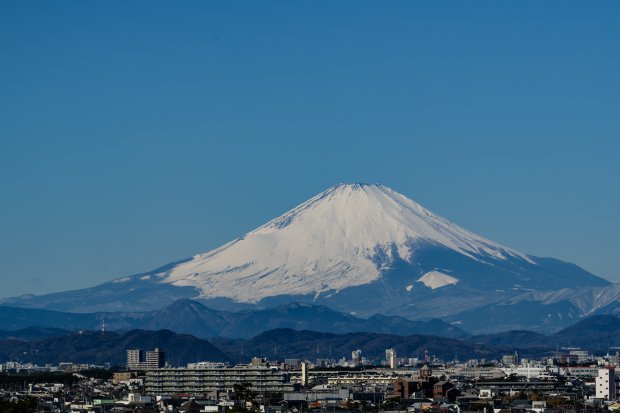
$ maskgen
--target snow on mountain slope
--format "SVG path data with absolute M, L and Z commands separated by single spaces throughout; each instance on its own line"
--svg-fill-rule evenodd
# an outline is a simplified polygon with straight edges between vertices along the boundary
M 378 279 L 396 258 L 412 263 L 417 247 L 429 245 L 444 247 L 476 261 L 519 260 L 534 264 L 529 256 L 486 239 L 464 229 L 434 214 L 408 198 L 382 185 L 342 184 L 331 188 L 244 236 L 208 253 L 200 254 L 168 271 L 156 275 L 162 283 L 198 288 L 201 298 L 225 297 L 244 302 L 257 302 L 266 297 L 278 295 L 299 295 L 337 292 L 350 287 L 368 284 Z M 429 274 L 430 288 L 457 283 L 454 278 L 446 275 L 442 276 Z M 419 274 L 411 274 L 413 283 L 419 278 Z
M 123 277 L 89 288 L 43 295 L 6 298 L 0 302 L 14 306 L 81 312 L 110 311 L 155 311 L 179 299 L 196 299 L 216 310 L 264 309 L 298 302 L 319 304 L 341 312 L 368 318 L 375 314 L 394 315 L 414 320 L 440 318 L 457 323 L 474 332 L 526 327 L 545 331 L 559 328 L 574 319 L 591 314 L 620 313 L 620 285 L 613 285 L 575 265 L 551 258 L 529 256 L 474 234 L 436 215 L 402 195 L 382 185 L 345 184 L 335 186 L 253 231 L 213 251 L 171 263 L 149 272 Z
M 422 283 L 429 288 L 434 290 L 448 285 L 456 285 L 459 281 L 458 279 L 452 276 L 448 275 L 436 270 L 433 270 L 420 277 L 417 281 Z

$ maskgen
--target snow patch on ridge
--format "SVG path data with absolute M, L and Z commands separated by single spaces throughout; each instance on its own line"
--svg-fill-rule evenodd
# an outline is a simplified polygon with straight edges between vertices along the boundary
M 448 285 L 456 285 L 459 281 L 458 279 L 452 276 L 448 275 L 436 270 L 428 272 L 416 281 L 422 283 L 426 286 L 434 290 Z

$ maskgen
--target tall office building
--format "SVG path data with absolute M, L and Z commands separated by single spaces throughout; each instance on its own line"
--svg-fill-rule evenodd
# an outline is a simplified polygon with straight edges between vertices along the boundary
M 158 348 L 156 348 L 152 351 L 146 351 L 146 369 L 152 369 L 161 368 L 165 366 L 165 353 Z
M 302 362 L 301 365 L 301 382 L 302 386 L 305 386 L 309 384 L 309 378 L 308 367 L 309 369 L 308 362 Z
M 394 369 L 397 368 L 397 363 L 396 350 L 392 348 L 390 349 L 386 349 L 386 359 L 390 368 Z
M 140 349 L 128 349 L 127 352 L 127 363 L 126 365 L 128 370 L 139 370 L 143 368 L 143 364 L 144 360 L 143 351 Z
M 166 363 L 165 358 L 165 352 L 158 348 L 153 349 L 155 350 L 145 352 L 141 349 L 133 349 L 127 350 L 127 370 L 138 370 L 155 369 L 165 367 Z

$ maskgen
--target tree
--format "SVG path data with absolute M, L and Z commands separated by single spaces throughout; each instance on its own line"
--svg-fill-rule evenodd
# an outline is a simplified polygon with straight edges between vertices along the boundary
M 246 402 L 250 402 L 254 408 L 256 401 L 256 392 L 252 388 L 252 384 L 248 382 L 242 383 L 233 385 L 233 390 L 235 394 L 236 400 L 242 400 Z M 244 404 L 242 411 L 248 410 Z
M 0 400 L 0 411 L 8 413 L 28 413 L 36 411 L 37 407 L 37 400 L 31 397 L 27 397 L 16 402 L 12 402 Z

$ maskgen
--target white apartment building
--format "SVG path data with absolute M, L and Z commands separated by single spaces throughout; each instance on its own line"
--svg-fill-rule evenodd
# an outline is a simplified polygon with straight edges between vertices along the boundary
M 610 367 L 611 368 L 604 368 L 598 369 L 598 374 L 595 381 L 596 389 L 596 398 L 602 398 L 608 400 L 616 400 L 616 386 L 615 373 L 614 368 Z

